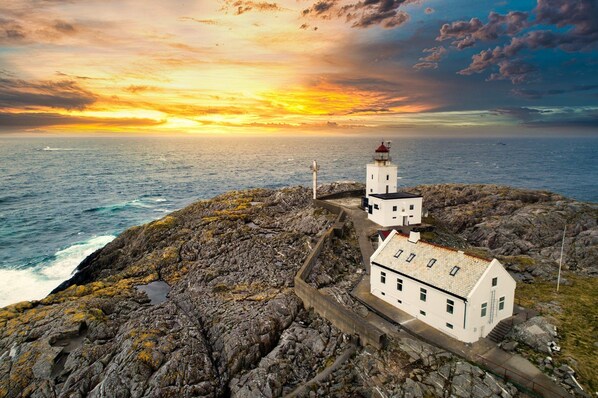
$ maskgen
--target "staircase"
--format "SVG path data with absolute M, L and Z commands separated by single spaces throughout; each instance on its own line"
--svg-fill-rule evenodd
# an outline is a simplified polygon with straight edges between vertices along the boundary
M 511 329 L 513 325 L 513 321 L 512 318 L 507 318 L 499 322 L 487 336 L 490 340 L 497 344 L 501 342 Z

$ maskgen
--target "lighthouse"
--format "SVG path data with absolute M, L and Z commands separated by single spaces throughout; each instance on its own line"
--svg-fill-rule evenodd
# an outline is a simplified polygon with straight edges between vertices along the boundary
M 391 162 L 390 149 L 390 142 L 382 142 L 374 152 L 373 162 L 366 165 L 366 194 L 362 199 L 362 206 L 368 214 L 368 219 L 384 227 L 417 225 L 421 223 L 422 211 L 422 196 L 405 192 L 397 191 L 397 166 Z
M 397 175 L 398 167 L 391 162 L 390 149 L 390 141 L 382 142 L 379 147 L 375 150 L 373 158 L 374 163 L 367 164 L 366 197 L 368 197 L 372 194 L 385 194 L 397 192 Z

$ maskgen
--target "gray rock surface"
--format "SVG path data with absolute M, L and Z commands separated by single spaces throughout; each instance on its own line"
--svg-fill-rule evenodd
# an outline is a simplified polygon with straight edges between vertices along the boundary
M 551 354 L 550 343 L 556 341 L 558 336 L 556 327 L 545 318 L 541 316 L 536 316 L 522 323 L 515 325 L 507 337 L 511 339 L 527 345 L 540 352 Z
M 167 397 L 282 396 L 328 367 L 347 346 L 338 331 L 312 312 L 305 311 L 293 291 L 293 278 L 315 241 L 334 220 L 333 214 L 311 207 L 311 190 L 299 187 L 276 190 L 261 189 L 228 193 L 207 201 L 198 202 L 156 221 L 127 230 L 109 244 L 82 261 L 76 274 L 43 300 L 16 304 L 0 310 L 0 397 Z M 553 258 L 559 234 L 519 231 L 525 223 L 538 224 L 576 219 L 569 236 L 586 243 L 571 245 L 567 266 L 585 273 L 595 273 L 595 266 L 586 260 L 595 253 L 596 225 L 595 208 L 549 194 L 487 186 L 432 186 L 419 188 L 428 199 L 426 205 L 447 230 L 456 231 L 478 246 L 488 244 L 492 251 L 514 259 L 510 266 L 535 278 L 537 268 L 546 268 L 538 256 Z M 306 396 L 372 396 L 382 390 L 386 396 L 443 396 L 449 391 L 454 396 L 513 396 L 517 390 L 447 353 L 413 339 L 401 339 L 380 352 L 363 349 L 314 388 Z M 349 227 L 343 239 L 335 239 L 314 271 L 312 283 L 359 313 L 362 309 L 345 292 L 353 284 L 360 261 L 356 238 Z M 156 281 L 165 281 L 171 288 L 165 300 L 152 300 L 137 287 Z M 357 184 L 335 184 L 323 187 L 320 194 L 361 187 Z M 453 239 L 456 246 L 467 243 L 440 231 L 440 238 Z M 557 215 L 543 213 L 543 206 L 558 206 Z

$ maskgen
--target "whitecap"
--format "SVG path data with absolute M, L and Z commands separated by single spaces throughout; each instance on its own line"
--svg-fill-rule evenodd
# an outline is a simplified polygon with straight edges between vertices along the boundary
M 41 149 L 43 151 L 70 151 L 77 150 L 74 148 L 56 148 L 47 146 Z
M 4 283 L 0 290 L 0 307 L 26 300 L 35 300 L 42 299 L 61 283 L 70 277 L 80 262 L 96 250 L 104 246 L 116 237 L 108 235 L 94 237 L 82 242 L 76 243 L 55 253 L 51 259 L 30 268 L 22 269 L 0 269 L 0 280 Z

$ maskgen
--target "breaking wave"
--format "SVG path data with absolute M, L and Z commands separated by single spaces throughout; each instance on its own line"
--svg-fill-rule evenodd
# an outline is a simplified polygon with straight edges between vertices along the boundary
M 52 290 L 71 276 L 79 263 L 96 250 L 111 242 L 116 237 L 111 235 L 94 237 L 82 242 L 76 243 L 64 249 L 58 251 L 51 257 L 32 267 L 24 269 L 0 269 L 0 280 L 3 285 L 0 289 L 0 307 L 26 300 L 36 300 L 44 298 Z

